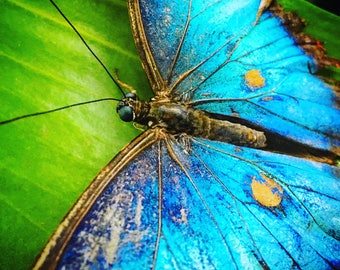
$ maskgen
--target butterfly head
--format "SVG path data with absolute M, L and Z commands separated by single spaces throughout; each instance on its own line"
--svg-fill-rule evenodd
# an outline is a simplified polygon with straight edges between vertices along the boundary
M 120 119 L 126 122 L 130 122 L 134 120 L 135 118 L 135 104 L 137 100 L 137 98 L 136 94 L 129 92 L 131 93 L 127 93 L 124 97 L 118 104 L 116 108 L 116 110 L 119 115 Z

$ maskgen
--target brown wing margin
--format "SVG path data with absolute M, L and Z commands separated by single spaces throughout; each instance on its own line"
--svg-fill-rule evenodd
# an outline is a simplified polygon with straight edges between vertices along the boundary
M 58 227 L 37 259 L 33 269 L 56 269 L 59 261 L 74 232 L 84 217 L 100 195 L 113 178 L 136 156 L 145 149 L 157 141 L 160 137 L 157 132 L 157 130 L 147 130 L 120 151 L 100 172 L 80 197 Z
M 304 19 L 300 18 L 296 12 L 289 12 L 285 11 L 283 7 L 279 4 L 277 0 L 272 0 L 272 3 L 269 9 L 274 15 L 280 18 L 283 24 L 289 32 L 295 39 L 298 45 L 306 51 L 312 58 L 316 60 L 320 68 L 324 68 L 328 66 L 333 66 L 340 69 L 340 61 L 337 59 L 328 56 L 325 48 L 323 42 L 319 41 L 318 39 L 314 38 L 308 34 L 304 33 L 303 31 L 307 24 Z
M 133 34 L 134 38 L 140 57 L 142 61 L 142 65 L 146 73 L 152 89 L 155 94 L 160 91 L 165 90 L 165 83 L 161 75 L 158 70 L 158 68 L 154 59 L 147 39 L 145 33 L 142 20 L 140 11 L 139 0 L 128 0 L 128 10 Z

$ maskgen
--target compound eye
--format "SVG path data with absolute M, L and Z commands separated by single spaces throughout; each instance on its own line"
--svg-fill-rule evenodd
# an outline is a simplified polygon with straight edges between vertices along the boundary
M 133 121 L 134 115 L 133 109 L 129 106 L 123 106 L 117 109 L 119 116 L 121 119 L 122 120 L 126 122 L 130 122 Z
M 137 98 L 136 94 L 135 94 L 131 92 L 127 93 L 126 93 L 124 97 L 125 98 L 130 98 L 134 100 L 138 99 Z

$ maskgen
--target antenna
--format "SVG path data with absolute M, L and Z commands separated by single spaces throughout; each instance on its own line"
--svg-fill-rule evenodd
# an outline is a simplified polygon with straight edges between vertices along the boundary
M 75 32 L 81 40 L 83 43 L 95 58 L 108 75 L 121 92 L 124 97 L 125 95 L 125 94 L 117 80 L 115 79 L 104 64 L 95 53 L 88 44 L 75 27 L 67 18 L 59 8 L 56 3 L 52 0 L 50 0 L 50 1 L 60 14 Z
M 6 120 L 2 121 L 0 121 L 0 126 L 20 120 L 36 116 L 47 114 L 58 111 L 78 106 L 105 101 L 120 101 L 120 99 L 112 98 L 103 98 L 99 99 L 82 102 L 76 103 L 57 108 L 44 111 L 37 112 L 29 114 L 23 115 Z M 121 86 L 120 82 L 112 76 L 112 75 L 109 71 L 104 64 L 94 52 L 84 39 L 79 32 L 74 26 L 67 18 L 59 8 L 53 0 L 50 0 L 50 1 L 60 14 L 76 33 L 83 43 L 95 58 L 111 79 L 118 88 L 124 97 L 126 96 L 126 95 L 122 89 Z
M 120 101 L 119 99 L 111 98 L 101 98 L 103 99 L 99 99 L 88 101 L 72 104 L 45 111 L 38 112 L 24 115 L 20 116 L 10 119 L 2 121 L 0 121 L 0 125 L 2 125 L 17 121 L 19 120 L 28 118 L 40 115 L 42 115 L 58 111 L 82 105 L 99 102 L 104 101 L 112 100 L 115 101 Z

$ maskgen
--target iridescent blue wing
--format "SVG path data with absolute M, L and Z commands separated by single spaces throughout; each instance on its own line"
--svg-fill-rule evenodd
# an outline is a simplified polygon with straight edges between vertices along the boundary
M 180 175 L 183 183 L 178 192 L 185 190 L 191 201 L 188 206 L 168 205 L 172 208 L 185 209 L 187 225 L 193 231 L 183 237 L 183 241 L 194 248 L 188 254 L 197 254 L 197 265 L 188 265 L 188 268 L 196 268 L 199 264 L 217 269 L 230 268 L 246 268 L 287 269 L 296 268 L 324 269 L 339 266 L 340 260 L 340 227 L 335 218 L 340 211 L 339 194 L 340 189 L 338 177 L 339 170 L 329 166 L 277 154 L 237 147 L 222 143 L 194 139 L 191 143 L 191 152 L 187 154 L 184 147 L 174 142 L 169 148 L 175 153 L 181 168 L 177 166 L 176 175 Z M 201 224 L 196 229 L 192 224 Z M 177 218 L 181 217 L 178 211 Z
M 286 269 L 296 268 L 325 269 L 340 266 L 340 226 L 336 217 L 340 210 L 340 187 L 336 175 L 340 171 L 330 166 L 282 155 L 236 147 L 228 144 L 187 138 L 191 145 L 182 144 L 170 137 L 154 131 L 147 131 L 133 142 L 100 173 L 63 223 L 43 253 L 46 257 L 42 269 L 51 264 L 61 269 L 227 269 L 249 268 Z
M 265 12 L 255 25 L 260 0 L 222 1 L 147 1 L 140 1 L 129 1 L 133 10 L 132 17 L 136 36 L 145 37 L 145 42 L 138 43 L 147 66 L 146 70 L 154 90 L 170 91 L 174 99 L 191 104 L 196 108 L 219 114 L 245 119 L 258 126 L 310 146 L 339 153 L 340 140 L 339 136 L 340 124 L 340 113 L 335 104 L 337 100 L 330 87 L 312 74 L 316 62 L 298 47 L 294 39 L 285 29 L 281 21 L 269 11 Z

